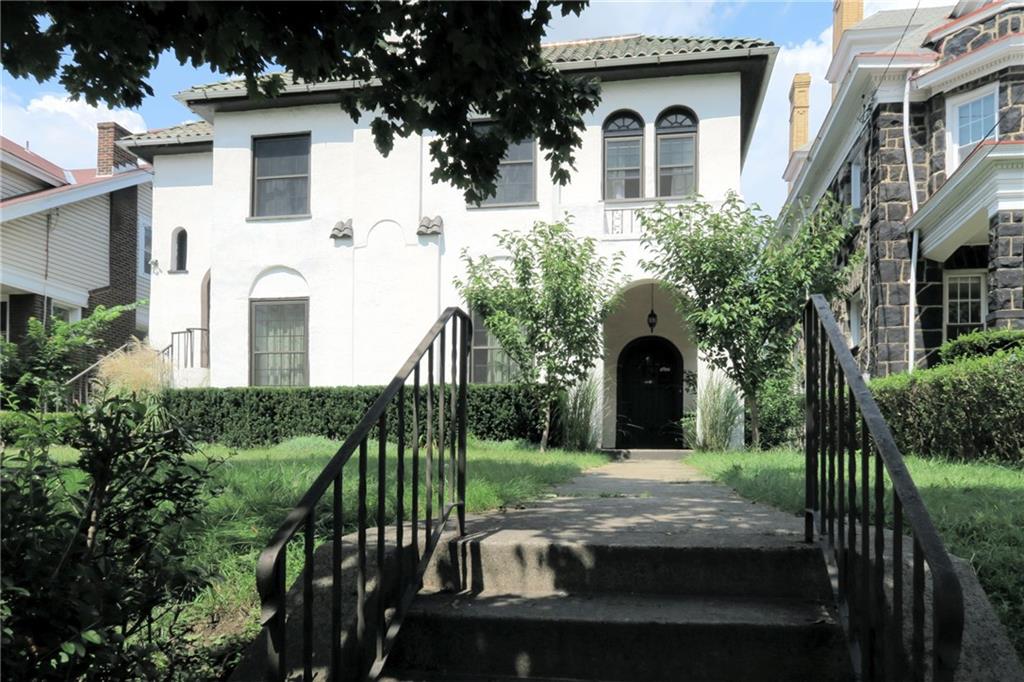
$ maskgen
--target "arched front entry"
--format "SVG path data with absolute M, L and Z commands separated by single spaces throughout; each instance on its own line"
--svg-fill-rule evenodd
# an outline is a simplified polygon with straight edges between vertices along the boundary
M 617 405 L 616 446 L 623 449 L 664 448 L 682 448 L 680 421 L 683 415 L 684 381 L 684 365 L 682 355 L 670 340 L 658 336 L 645 336 L 632 340 L 621 351 L 617 365 Z

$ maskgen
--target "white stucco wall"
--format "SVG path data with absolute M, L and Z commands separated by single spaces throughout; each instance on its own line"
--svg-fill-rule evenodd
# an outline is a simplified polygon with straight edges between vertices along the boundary
M 652 205 L 655 194 L 655 120 L 660 112 L 673 105 L 689 106 L 699 117 L 698 180 L 700 194 L 713 201 L 740 187 L 740 79 L 738 73 L 607 82 L 600 107 L 589 116 L 571 183 L 561 188 L 551 183 L 543 156 L 538 152 L 536 205 L 511 208 L 468 208 L 459 189 L 430 182 L 429 138 L 398 139 L 387 159 L 376 152 L 366 116 L 356 125 L 334 104 L 215 114 L 213 152 L 157 157 L 155 164 L 153 253 L 158 262 L 152 281 L 151 337 L 156 348 L 166 344 L 172 331 L 200 325 L 201 279 L 211 271 L 211 386 L 245 385 L 249 382 L 248 303 L 255 280 L 269 268 L 288 268 L 301 274 L 309 288 L 310 380 L 313 385 L 376 384 L 387 382 L 443 307 L 462 304 L 452 281 L 462 271 L 461 250 L 496 255 L 495 233 L 506 228 L 525 229 L 538 220 L 554 220 L 573 213 L 577 232 L 602 239 L 602 252 L 624 251 L 627 279 L 643 281 L 638 234 L 604 238 L 605 213 L 614 203 L 602 201 L 603 121 L 617 109 L 632 109 L 645 119 L 644 179 L 646 199 L 626 206 Z M 310 216 L 298 219 L 250 219 L 251 145 L 253 136 L 307 132 L 311 135 Z M 169 274 L 171 232 L 180 225 L 189 229 L 189 272 Z M 625 316 L 621 331 L 612 323 L 608 338 L 611 367 L 634 322 L 633 315 L 647 316 L 646 306 Z M 673 334 L 690 370 L 697 360 L 681 328 L 670 330 L 668 309 L 660 333 Z M 443 236 L 417 236 L 420 216 L 442 216 Z M 329 235 L 337 221 L 352 219 L 354 239 L 333 240 Z

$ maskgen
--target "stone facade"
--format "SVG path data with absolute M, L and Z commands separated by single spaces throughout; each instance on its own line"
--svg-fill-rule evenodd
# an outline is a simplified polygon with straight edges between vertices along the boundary
M 1024 329 L 1024 211 L 1001 211 L 990 218 L 988 257 L 988 327 L 993 328 Z
M 956 32 L 940 40 L 935 46 L 940 55 L 940 63 L 946 63 L 980 48 L 997 39 L 1004 38 L 1008 35 L 1021 32 L 1024 25 L 1024 10 L 1011 10 L 999 13 L 980 23 L 967 26 Z

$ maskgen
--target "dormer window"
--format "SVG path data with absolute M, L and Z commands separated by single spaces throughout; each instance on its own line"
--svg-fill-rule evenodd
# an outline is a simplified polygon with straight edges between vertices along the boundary
M 674 107 L 662 113 L 656 124 L 657 143 L 656 154 L 658 173 L 657 196 L 662 197 L 683 197 L 695 195 L 697 191 L 697 166 L 696 162 L 697 134 L 698 129 L 696 116 L 688 109 L 681 107 Z
M 604 199 L 633 199 L 642 197 L 643 121 L 636 113 L 623 111 L 612 114 L 604 123 L 604 158 L 605 162 L 604 185 Z

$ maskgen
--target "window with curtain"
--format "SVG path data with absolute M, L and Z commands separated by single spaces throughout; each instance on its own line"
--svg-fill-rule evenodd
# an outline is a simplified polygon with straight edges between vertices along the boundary
M 305 215 L 309 213 L 310 149 L 310 134 L 253 138 L 253 160 L 252 217 L 290 216 Z
M 682 197 L 694 195 L 697 189 L 697 166 L 696 162 L 697 122 L 696 117 L 688 110 L 678 107 L 674 107 L 662 113 L 657 120 L 656 127 L 658 182 L 657 193 L 659 197 Z
M 471 311 L 473 325 L 471 374 L 470 379 L 473 383 L 489 384 L 508 383 L 515 379 L 515 365 L 509 356 L 500 346 L 497 339 L 487 328 L 483 318 L 477 311 Z
M 188 240 L 187 231 L 183 228 L 178 228 L 174 234 L 172 246 L 172 255 L 173 271 L 178 272 L 182 272 L 187 271 L 187 260 Z
M 987 311 L 986 273 L 982 271 L 974 272 L 966 272 L 946 271 L 945 276 L 945 323 L 944 332 L 946 340 L 956 339 L 959 335 L 984 328 Z
M 604 199 L 625 199 L 640 198 L 642 194 L 643 122 L 638 115 L 628 112 L 619 112 L 609 117 L 604 126 L 604 145 L 605 177 Z
M 536 202 L 535 166 L 536 162 L 536 146 L 533 139 L 510 144 L 499 166 L 496 191 L 493 196 L 481 201 L 481 205 L 525 204 Z M 485 134 L 492 126 L 487 123 L 474 124 L 474 130 L 479 134 Z
M 251 386 L 308 386 L 308 298 L 250 301 L 251 355 Z

